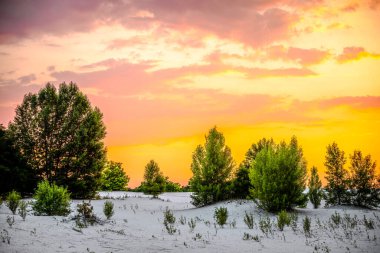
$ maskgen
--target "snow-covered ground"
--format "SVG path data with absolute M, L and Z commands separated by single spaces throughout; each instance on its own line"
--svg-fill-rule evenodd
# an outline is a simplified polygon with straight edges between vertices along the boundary
M 276 216 L 260 210 L 252 201 L 244 200 L 227 201 L 201 208 L 195 208 L 190 202 L 190 193 L 167 193 L 160 195 L 160 199 L 152 199 L 140 193 L 128 192 L 116 192 L 108 193 L 102 192 L 100 196 L 109 198 L 115 205 L 115 215 L 103 225 L 96 225 L 78 229 L 74 220 L 70 220 L 76 213 L 76 205 L 82 201 L 76 200 L 72 201 L 72 212 L 68 217 L 54 216 L 35 216 L 30 212 L 24 222 L 19 215 L 14 215 L 15 223 L 10 227 L 6 219 L 13 216 L 8 208 L 3 204 L 0 209 L 0 252 L 258 252 L 380 252 L 380 211 L 345 207 L 324 208 L 314 209 L 309 205 L 304 209 L 297 209 L 298 218 L 297 227 L 286 227 L 282 233 L 277 227 Z M 168 234 L 163 224 L 164 217 L 163 212 L 167 207 L 172 210 L 176 218 L 175 228 L 178 230 L 172 235 Z M 227 225 L 222 228 L 215 224 L 214 215 L 215 207 L 227 207 L 229 215 Z M 268 216 L 273 223 L 272 231 L 266 236 L 259 227 L 259 220 Z M 106 220 L 102 210 L 105 199 L 91 201 L 96 215 L 101 219 Z M 302 221 L 306 215 L 311 218 L 311 238 L 306 237 L 303 231 Z M 244 222 L 245 212 L 254 214 L 255 226 L 250 230 Z M 343 220 L 342 224 L 331 226 L 330 218 L 335 212 L 339 213 Z M 368 221 L 373 221 L 374 229 L 367 228 L 364 223 L 364 214 Z M 196 221 L 195 231 L 190 230 L 188 223 L 192 219 Z M 357 225 L 347 228 L 348 214 L 352 225 L 356 222 L 352 219 L 357 216 Z M 249 240 L 242 240 L 245 233 L 251 236 Z M 10 243 L 6 242 L 9 237 Z M 251 239 L 256 236 L 256 240 Z

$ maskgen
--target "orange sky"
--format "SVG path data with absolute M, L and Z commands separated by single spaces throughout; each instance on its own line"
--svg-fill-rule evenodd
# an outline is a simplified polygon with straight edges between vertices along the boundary
M 241 162 L 248 147 L 263 137 L 272 137 L 276 140 L 289 140 L 292 135 L 297 136 L 310 166 L 316 165 L 323 176 L 325 147 L 334 140 L 349 154 L 356 148 L 371 154 L 375 160 L 380 161 L 379 130 L 380 116 L 380 1 L 269 0 L 265 1 L 237 0 L 204 1 L 200 0 L 178 1 L 174 0 L 86 1 L 7 1 L 0 3 L 0 123 L 7 125 L 13 118 L 16 105 L 21 103 L 24 93 L 36 92 L 47 83 L 76 82 L 93 104 L 101 109 L 107 129 L 106 143 L 109 158 L 123 163 L 127 174 L 131 177 L 130 186 L 135 188 L 142 179 L 145 165 L 151 159 L 155 159 L 163 171 L 171 180 L 186 184 L 191 175 L 190 168 L 192 153 L 197 145 L 204 143 L 204 136 L 214 124 L 223 132 L 237 164 Z

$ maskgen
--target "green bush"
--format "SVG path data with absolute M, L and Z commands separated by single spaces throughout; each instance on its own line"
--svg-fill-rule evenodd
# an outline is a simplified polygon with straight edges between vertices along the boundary
M 223 227 L 226 223 L 228 218 L 228 211 L 226 207 L 219 207 L 221 208 L 216 208 L 214 213 L 214 217 L 216 222 L 219 226 L 223 228 Z
M 114 212 L 114 206 L 113 202 L 107 200 L 107 201 L 104 202 L 104 206 L 103 211 L 107 219 L 109 219 L 113 216 Z
M 305 216 L 304 220 L 303 218 L 303 229 L 306 237 L 311 237 L 311 218 L 308 217 L 308 216 Z
M 90 225 L 94 225 L 95 223 L 99 223 L 100 221 L 93 212 L 93 206 L 91 205 L 91 201 L 88 202 L 82 201 L 82 204 L 78 203 L 77 206 L 77 210 L 78 214 L 76 217 L 76 225 L 80 228 L 88 227 L 87 226 L 87 224 L 90 223 Z
M 291 219 L 287 212 L 284 210 L 283 210 L 278 214 L 277 221 L 277 225 L 280 231 L 283 231 L 284 227 L 285 227 L 285 225 L 289 226 L 291 222 Z
M 48 181 L 43 181 L 38 184 L 38 186 L 34 196 L 35 202 L 33 205 L 33 209 L 36 215 L 46 215 L 50 216 L 55 215 L 62 215 L 64 216 L 70 213 L 70 194 L 68 193 L 66 188 L 55 185 L 54 183 L 50 185 Z
M 174 226 L 174 224 L 176 220 L 175 216 L 174 216 L 172 211 L 170 209 L 166 208 L 166 210 L 164 212 L 164 223 L 163 223 L 167 231 L 170 235 L 174 234 L 177 230 L 176 229 Z
M 13 191 L 9 193 L 6 199 L 6 204 L 8 208 L 12 211 L 13 215 L 16 214 L 17 206 L 18 208 L 21 199 L 21 195 L 17 192 L 13 190 Z
M 26 211 L 28 204 L 29 203 L 25 201 L 21 201 L 19 205 L 19 214 L 22 218 L 25 221 L 27 213 L 27 209 Z
M 298 145 L 297 139 L 293 137 L 288 145 L 284 141 L 277 145 L 266 147 L 259 152 L 251 165 L 250 176 L 252 186 L 251 191 L 251 196 L 260 207 L 271 212 L 277 212 L 283 210 L 289 210 L 296 206 L 301 205 L 307 201 L 307 196 L 303 194 L 306 184 L 306 162 L 303 156 L 302 150 Z

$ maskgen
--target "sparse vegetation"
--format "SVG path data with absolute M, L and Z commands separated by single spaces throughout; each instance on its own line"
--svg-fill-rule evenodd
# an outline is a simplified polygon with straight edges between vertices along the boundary
M 247 226 L 249 229 L 253 229 L 254 225 L 254 218 L 252 213 L 249 213 L 245 212 L 244 221 L 244 222 Z
M 83 202 L 81 204 L 77 204 L 77 211 L 78 213 L 76 217 L 76 225 L 80 228 L 84 228 L 88 226 L 88 224 L 93 225 L 96 223 L 100 223 L 100 221 L 93 212 L 93 207 L 90 202 L 81 201 Z
M 291 219 L 288 213 L 284 210 L 283 210 L 278 214 L 277 221 L 277 225 L 280 231 L 283 231 L 285 225 L 289 226 L 291 222 Z
M 260 230 L 266 235 L 264 236 L 268 237 L 270 233 L 271 235 L 273 232 L 272 227 L 272 223 L 269 217 L 264 218 L 260 217 L 259 224 L 259 226 Z
M 226 207 L 218 207 L 220 208 L 215 208 L 214 214 L 214 218 L 216 222 L 219 226 L 223 228 L 223 227 L 226 223 L 228 218 L 228 211 Z
M 193 232 L 196 226 L 196 220 L 194 219 L 192 217 L 188 223 L 188 227 L 189 226 L 191 232 Z
M 34 195 L 34 199 L 36 200 L 33 204 L 33 209 L 36 215 L 46 215 L 50 216 L 53 215 L 57 215 L 64 216 L 70 213 L 70 195 L 67 191 L 67 189 L 61 186 L 57 186 L 55 183 L 51 184 L 47 181 L 43 181 L 38 184 L 37 190 Z
M 20 216 L 21 216 L 24 221 L 25 221 L 27 213 L 27 210 L 28 202 L 24 201 L 20 201 L 19 208 L 18 212 Z
M 166 210 L 164 212 L 164 221 L 163 223 L 168 233 L 171 235 L 175 233 L 176 233 L 177 230 L 174 225 L 176 220 L 175 216 L 174 216 L 172 211 L 170 209 L 166 208 Z
M 21 199 L 21 195 L 17 192 L 13 190 L 7 195 L 6 202 L 7 207 L 11 210 L 12 214 L 15 215 L 16 213 L 17 208 L 19 205 Z
M 113 202 L 107 200 L 107 201 L 104 202 L 103 212 L 107 219 L 109 219 L 113 216 L 114 212 L 114 206 Z
M 311 218 L 308 217 L 308 216 L 305 216 L 304 220 L 303 218 L 303 230 L 306 237 L 311 237 Z
M 15 223 L 14 216 L 7 216 L 7 219 L 6 220 L 9 226 L 12 227 L 13 224 Z

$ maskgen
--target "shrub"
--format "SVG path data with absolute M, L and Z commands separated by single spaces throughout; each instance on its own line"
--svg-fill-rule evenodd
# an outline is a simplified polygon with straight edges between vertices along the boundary
M 311 237 L 311 220 L 308 216 L 304 216 L 306 217 L 303 220 L 303 229 L 306 237 Z
M 196 222 L 192 217 L 188 223 L 189 227 L 191 232 L 193 232 L 196 226 Z
M 332 214 L 330 219 L 333 223 L 334 224 L 337 226 L 339 226 L 340 222 L 341 224 L 342 219 L 341 215 L 337 212 L 335 210 L 334 214 Z
M 259 227 L 262 232 L 268 237 L 268 234 L 271 233 L 271 234 L 273 233 L 272 229 L 272 225 L 271 221 L 269 217 L 264 218 L 266 219 L 260 218 L 259 223 Z
M 64 216 L 70 213 L 70 194 L 68 193 L 66 188 L 58 186 L 54 184 L 51 184 L 47 181 L 43 181 L 38 184 L 38 186 L 34 196 L 35 202 L 33 205 L 33 209 L 37 215 L 46 215 L 50 216 L 55 215 L 62 215 Z
M 174 234 L 176 231 L 176 227 L 175 229 L 174 224 L 176 220 L 176 219 L 172 212 L 172 211 L 167 208 L 166 209 L 164 212 L 164 223 L 163 223 L 167 231 L 170 235 Z
M 104 191 L 124 191 L 127 189 L 127 185 L 130 179 L 126 174 L 123 169 L 121 163 L 111 161 L 107 163 L 105 168 L 102 172 L 101 179 L 100 189 Z
M 280 231 L 283 231 L 285 225 L 289 226 L 291 222 L 291 219 L 287 212 L 284 210 L 282 211 L 278 214 L 277 220 L 277 224 Z
M 13 227 L 11 226 L 15 223 L 14 216 L 7 216 L 7 219 L 6 220 L 10 227 Z
M 22 218 L 25 221 L 27 213 L 27 209 L 26 211 L 28 204 L 26 201 L 21 201 L 19 205 L 19 214 Z
M 375 228 L 374 221 L 373 219 L 367 219 L 365 215 L 364 214 L 363 220 L 364 224 L 367 229 L 373 230 Z
M 228 212 L 227 208 L 223 207 L 219 207 L 221 208 L 216 208 L 214 213 L 214 217 L 216 222 L 219 226 L 223 228 L 223 227 L 226 223 L 228 218 Z
M 253 188 L 251 190 L 251 196 L 260 207 L 271 212 L 277 212 L 283 210 L 288 210 L 298 205 L 301 205 L 307 201 L 307 197 L 303 194 L 306 184 L 306 162 L 303 156 L 302 150 L 298 145 L 297 139 L 294 136 L 289 144 L 283 142 L 278 145 L 272 146 L 267 146 L 258 153 L 251 167 L 250 174 L 251 183 Z
M 250 213 L 249 215 L 246 211 L 245 214 L 244 221 L 246 225 L 247 225 L 249 229 L 253 229 L 254 225 L 254 221 L 253 214 Z
M 90 223 L 90 225 L 94 225 L 94 223 L 99 223 L 99 221 L 95 214 L 93 212 L 93 206 L 92 206 L 90 201 L 88 202 L 82 201 L 82 204 L 77 204 L 77 209 L 78 215 L 76 216 L 77 220 L 76 220 L 78 227 L 87 227 L 87 224 Z
M 107 219 L 109 219 L 113 216 L 114 212 L 114 206 L 113 202 L 107 200 L 107 201 L 104 202 L 104 204 L 103 211 Z
M 8 208 L 12 211 L 13 215 L 16 214 L 16 210 L 19 205 L 21 199 L 21 195 L 17 192 L 13 190 L 8 195 L 6 199 L 6 204 Z

